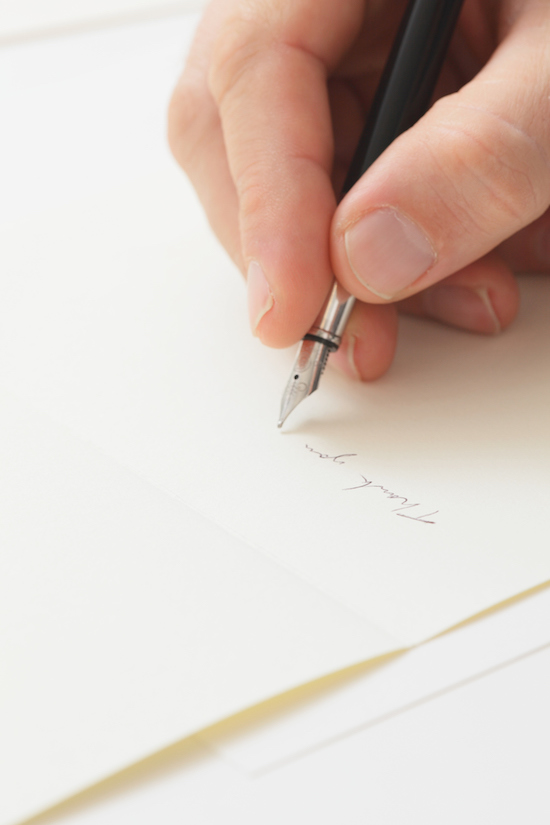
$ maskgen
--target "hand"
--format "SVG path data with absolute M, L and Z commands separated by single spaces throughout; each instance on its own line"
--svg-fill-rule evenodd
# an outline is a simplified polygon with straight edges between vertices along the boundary
M 516 314 L 519 300 L 513 270 L 546 271 L 550 266 L 550 4 L 547 0 L 466 0 L 437 89 L 437 101 L 418 123 L 392 143 L 336 208 L 335 192 L 341 186 L 405 4 L 395 0 L 214 0 L 200 25 L 186 67 L 174 93 L 169 116 L 169 138 L 174 155 L 191 178 L 218 238 L 247 277 L 251 327 L 264 343 L 280 348 L 296 342 L 307 332 L 327 296 L 334 275 L 358 299 L 340 349 L 332 358 L 348 373 L 365 381 L 381 375 L 391 363 L 396 341 L 398 308 L 479 333 L 494 334 L 508 325 Z

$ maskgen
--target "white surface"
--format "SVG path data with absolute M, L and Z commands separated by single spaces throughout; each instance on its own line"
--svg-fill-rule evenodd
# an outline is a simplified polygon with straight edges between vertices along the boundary
M 31 37 L 43 36 L 56 31 L 61 32 L 108 23 L 117 23 L 133 18 L 162 16 L 176 13 L 198 11 L 206 6 L 206 0 L 2 0 L 0 7 L 0 42 L 10 42 Z
M 347 673 L 306 690 L 268 702 L 266 707 L 224 722 L 202 733 L 198 736 L 236 765 L 251 773 L 263 771 L 365 727 L 379 723 L 404 710 L 522 658 L 534 651 L 550 646 L 550 588 L 546 588 L 411 650 L 366 667 L 361 672 Z
M 165 144 L 166 112 L 172 88 L 183 66 L 185 55 L 199 15 L 182 15 L 167 20 L 143 23 L 0 48 L 0 96 L 3 112 L 3 126 L 1 135 L 0 174 L 3 195 L 0 199 L 0 222 L 12 221 L 66 207 L 82 198 L 97 195 L 104 198 L 110 190 L 135 182 L 139 176 L 156 175 L 174 168 Z M 173 218 L 168 231 L 175 229 Z
M 233 769 L 198 744 L 189 741 L 169 756 L 152 761 L 56 812 L 39 819 L 32 825 L 180 825 L 187 822 L 196 825 L 305 825 L 332 825 L 336 823 L 390 825 L 509 825 L 548 825 L 548 742 L 550 738 L 550 651 L 545 651 L 455 691 L 446 694 L 290 764 L 253 779 Z
M 541 579 L 546 568 L 544 505 L 546 494 L 546 352 L 541 344 L 549 327 L 540 295 L 546 283 L 530 283 L 526 313 L 513 334 L 492 343 L 409 322 L 394 375 L 376 388 L 359 388 L 328 374 L 320 392 L 285 437 L 270 428 L 289 363 L 287 353 L 267 353 L 251 341 L 245 326 L 242 292 L 223 255 L 212 244 L 188 189 L 172 168 L 163 143 L 165 103 L 191 26 L 170 22 L 120 31 L 6 50 L 1 62 L 15 81 L 1 96 L 6 117 L 4 163 L 10 201 L 5 198 L 0 371 L 3 387 L 20 397 L 5 403 L 6 459 L 13 469 L 5 477 L 5 546 L 27 542 L 28 553 L 14 553 L 3 607 L 14 616 L 4 640 L 13 701 L 5 704 L 3 820 L 13 821 L 207 723 L 298 682 L 417 639 Z M 335 554 L 326 517 L 344 483 L 357 479 L 356 467 L 323 460 L 303 448 L 313 435 L 322 454 L 353 452 L 388 489 L 413 491 L 424 504 L 436 493 L 446 515 L 444 537 L 424 545 L 409 529 L 432 530 L 432 526 L 397 519 L 383 493 L 376 499 L 347 499 L 338 515 L 355 540 Z M 228 537 L 221 567 L 207 522 L 204 554 L 170 552 L 199 518 L 189 505 L 245 539 L 261 554 Z M 223 571 L 203 612 L 208 621 L 196 635 L 178 613 L 202 599 L 217 570 Z M 451 445 L 436 420 L 451 410 L 458 419 Z M 220 586 L 222 603 L 234 602 L 236 628 L 216 613 Z M 372 614 L 381 615 L 399 641 L 369 628 Z M 157 571 L 153 536 L 163 529 L 165 562 Z M 300 530 L 308 538 L 318 530 L 314 559 L 304 556 Z M 196 323 L 205 287 L 211 330 Z M 254 600 L 275 589 L 263 624 Z M 108 545 L 111 538 L 113 581 L 102 576 Z M 146 629 L 139 609 L 154 583 Z M 351 594 L 341 592 L 352 568 L 359 585 Z M 185 564 L 205 567 L 206 575 L 183 576 Z M 201 677 L 193 686 L 185 677 L 199 660 Z M 273 570 L 267 554 L 299 576 Z M 184 582 L 193 598 L 182 605 L 178 583 Z M 501 486 L 480 500 L 479 489 L 495 481 Z M 485 534 L 492 538 L 483 557 L 475 553 Z M 119 663 L 116 682 L 97 685 Z M 232 687 L 226 683 L 226 651 L 230 650 Z M 99 521 L 75 519 L 89 507 Z M 404 408 L 415 424 L 401 427 Z M 435 351 L 450 358 L 444 372 Z M 120 495 L 129 509 L 111 506 Z M 375 573 L 377 588 L 362 588 Z M 162 506 L 178 510 L 171 522 Z M 323 605 L 317 617 L 308 600 Z M 210 330 L 225 342 L 220 350 Z M 252 564 L 234 561 L 244 553 Z M 165 634 L 168 614 L 176 618 Z M 79 559 L 75 550 L 93 548 Z M 368 527 L 368 555 L 362 536 Z M 129 657 L 119 664 L 121 646 Z M 43 413 L 27 412 L 31 402 Z
M 0 393 L 0 503 L 0 658 L 3 676 L 0 685 L 0 822 L 17 822 L 222 717 L 330 669 L 338 669 L 377 642 L 361 622 L 174 499 L 4 392 Z

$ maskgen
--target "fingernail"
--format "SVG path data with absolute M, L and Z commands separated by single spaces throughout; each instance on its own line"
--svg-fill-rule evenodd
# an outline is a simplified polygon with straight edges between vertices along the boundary
M 427 315 L 441 322 L 475 332 L 490 334 L 498 334 L 501 330 L 501 326 L 490 299 L 488 290 L 484 288 L 470 289 L 461 286 L 449 285 L 437 285 L 426 290 L 423 294 L 423 307 Z
M 429 240 L 415 223 L 396 210 L 387 208 L 368 213 L 345 233 L 345 246 L 350 267 L 359 281 L 376 295 L 389 300 L 412 284 L 432 266 L 436 258 L 435 252 Z
M 267 280 L 259 263 L 253 260 L 249 265 L 247 275 L 248 308 L 250 324 L 253 334 L 257 336 L 257 330 L 261 320 L 265 315 L 274 305 L 274 300 Z

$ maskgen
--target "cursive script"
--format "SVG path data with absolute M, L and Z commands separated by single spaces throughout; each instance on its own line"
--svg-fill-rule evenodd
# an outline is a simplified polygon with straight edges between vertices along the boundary
M 376 484 L 365 476 L 361 475 L 362 482 L 354 486 L 343 488 L 344 492 L 363 489 L 377 489 L 386 498 L 392 501 L 401 501 L 398 507 L 394 508 L 391 512 L 400 517 L 427 524 L 435 524 L 436 522 L 430 518 L 440 513 L 436 511 L 420 514 L 418 513 L 424 509 L 419 502 L 411 502 L 409 498 L 393 492 L 389 489 L 380 484 Z M 319 458 L 336 464 L 343 465 L 347 463 L 344 459 L 355 457 L 359 454 L 344 454 L 332 455 L 318 451 L 306 444 L 305 446 L 308 451 Z
M 332 461 L 333 463 L 340 464 L 345 464 L 346 462 L 340 459 L 355 457 L 358 454 L 343 454 L 332 456 L 320 452 L 310 447 L 306 444 L 305 446 L 308 451 L 317 455 L 321 459 Z
M 387 498 L 395 500 L 401 500 L 402 504 L 398 507 L 391 511 L 404 518 L 429 524 L 435 524 L 435 521 L 428 520 L 429 517 L 435 515 L 440 511 L 435 511 L 422 515 L 413 515 L 410 513 L 401 512 L 404 510 L 410 510 L 422 506 L 418 503 L 410 503 L 406 497 L 396 494 L 379 484 L 374 484 L 364 476 L 362 475 L 363 482 L 359 485 L 353 487 L 343 488 L 347 491 L 368 488 L 378 488 Z

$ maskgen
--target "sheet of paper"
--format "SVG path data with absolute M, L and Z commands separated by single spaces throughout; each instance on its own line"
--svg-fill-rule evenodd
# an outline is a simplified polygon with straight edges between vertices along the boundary
M 205 0 L 2 0 L 0 19 L 0 42 L 11 42 L 30 37 L 42 36 L 52 33 L 71 31 L 77 28 L 148 17 L 160 16 L 180 12 L 190 12 L 200 10 L 206 6 Z
M 144 180 L 56 215 L 11 227 L 2 251 L 8 291 L 0 309 L 5 345 L 0 361 L 1 381 L 164 490 L 171 493 L 347 609 L 406 646 L 421 641 L 486 608 L 550 578 L 546 523 L 550 445 L 546 418 L 550 396 L 550 280 L 536 277 L 524 281 L 522 314 L 511 331 L 496 339 L 479 338 L 410 319 L 403 320 L 397 361 L 389 374 L 374 385 L 359 385 L 328 370 L 320 390 L 297 410 L 283 433 L 275 427 L 280 393 L 290 368 L 291 352 L 268 352 L 250 336 L 245 320 L 244 293 L 240 278 L 212 238 L 189 188 L 175 169 L 163 179 Z
M 397 715 L 503 668 L 510 668 L 535 652 L 550 649 L 550 588 L 546 588 L 524 597 L 408 651 L 386 659 L 341 673 L 291 692 L 201 732 L 198 736 L 234 764 L 253 775 L 275 768 L 353 733 L 390 720 Z
M 182 689 L 177 700 L 188 723 L 172 726 L 175 739 L 285 688 L 343 666 L 411 644 L 548 577 L 544 496 L 549 492 L 543 466 L 549 455 L 544 429 L 548 369 L 546 281 L 526 281 L 523 316 L 508 337 L 482 341 L 414 323 L 404 324 L 403 345 L 393 374 L 375 387 L 357 387 L 333 374 L 283 434 L 274 427 L 278 396 L 289 366 L 290 353 L 266 353 L 245 330 L 242 286 L 187 199 L 192 197 L 176 173 L 173 179 L 148 181 L 41 221 L 10 226 L 4 247 L 5 297 L 0 313 L 4 339 L 0 368 L 3 384 L 155 486 L 239 538 L 301 590 L 308 588 L 327 605 L 326 621 L 311 624 L 311 612 L 303 601 L 307 626 L 293 619 L 286 632 L 323 650 L 334 611 L 356 626 L 356 634 L 344 652 L 348 629 L 333 634 L 336 658 L 325 655 L 298 675 L 277 663 L 277 680 L 265 681 L 261 689 L 236 691 L 229 704 L 225 679 L 214 680 L 217 688 L 208 712 L 199 713 Z M 194 641 L 181 644 L 181 651 L 198 647 L 195 690 L 202 696 L 212 689 L 211 669 L 199 662 L 222 662 L 235 637 L 222 632 L 207 643 L 199 626 Z M 5 574 L 4 584 L 17 601 L 25 594 L 25 571 L 45 555 L 44 542 L 36 540 L 15 557 L 16 582 Z M 51 689 L 48 718 L 69 732 L 64 758 L 87 737 L 70 725 L 65 692 Z M 413 490 L 432 522 L 398 517 L 395 502 L 380 488 L 361 486 L 361 476 L 398 494 Z M 107 730 L 121 700 L 110 691 L 101 698 L 110 704 L 110 715 L 102 715 L 94 689 L 78 693 Z M 18 763 L 12 759 L 13 740 L 22 741 L 19 730 L 3 741 L 8 769 L 16 772 L 8 787 L 17 789 Z M 64 641 L 54 633 L 49 639 L 57 686 Z M 42 762 L 24 759 L 24 770 L 44 793 Z M 40 683 L 42 659 L 32 656 L 24 673 L 28 686 Z M 274 620 L 286 619 L 286 595 L 272 608 Z M 26 711 L 32 697 L 17 689 L 19 716 Z M 415 419 L 414 437 L 403 435 L 411 409 Z M 55 604 L 57 591 L 42 583 L 47 604 Z M 180 224 L 188 230 L 171 242 L 165 236 Z M 449 441 L 447 419 L 453 410 L 459 414 Z M 28 729 L 25 754 L 31 750 L 37 726 Z M 124 568 L 133 562 L 115 554 L 112 564 Z M 33 617 L 26 612 L 26 635 L 33 635 Z M 20 515 L 25 524 L 33 501 L 28 499 Z M 82 784 L 95 778 L 86 764 Z M 258 588 L 247 579 L 245 562 L 243 589 Z M 245 614 L 256 627 L 256 607 Z M 128 762 L 144 753 L 126 750 Z M 219 627 L 218 609 L 213 607 L 212 621 Z M 23 800 L 15 798 L 13 811 L 19 811 Z M 70 589 L 64 578 L 54 586 Z M 2 544 L 12 542 L 13 527 Z M 24 802 L 31 798 L 27 781 Z M 13 707 L 3 706 L 12 719 Z
M 17 822 L 197 730 L 281 690 L 385 649 L 390 640 L 225 532 L 170 495 L 164 493 L 5 391 L 0 394 L 0 657 L 2 676 L 0 683 L 0 822 L 4 825 Z
M 193 738 L 95 788 L 35 821 L 33 825 L 145 825 L 155 822 L 206 825 L 275 825 L 312 822 L 318 825 L 381 823 L 395 825 L 462 825 L 467 822 L 515 825 L 520 822 L 545 823 L 548 803 L 548 741 L 550 734 L 548 699 L 550 688 L 550 649 L 397 716 L 385 723 L 356 733 L 282 767 L 253 777 L 238 770 Z

